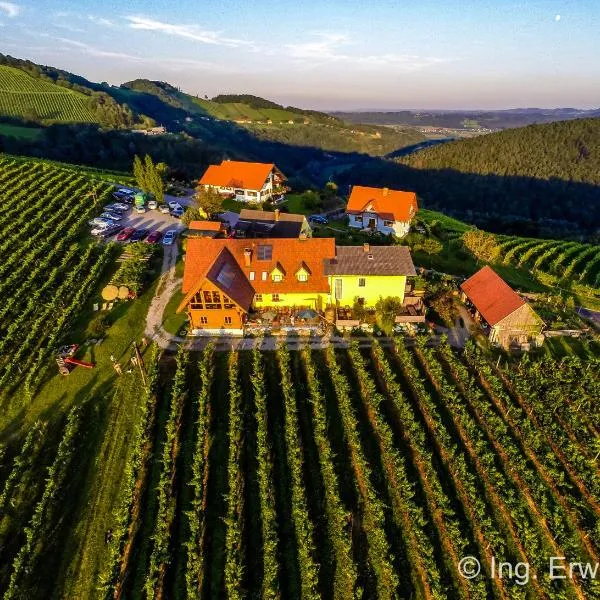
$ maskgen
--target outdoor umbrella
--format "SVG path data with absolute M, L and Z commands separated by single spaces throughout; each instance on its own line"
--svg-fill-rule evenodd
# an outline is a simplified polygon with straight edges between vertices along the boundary
M 318 313 L 312 309 L 307 309 L 300 311 L 297 313 L 297 317 L 303 319 L 312 319 L 317 317 Z

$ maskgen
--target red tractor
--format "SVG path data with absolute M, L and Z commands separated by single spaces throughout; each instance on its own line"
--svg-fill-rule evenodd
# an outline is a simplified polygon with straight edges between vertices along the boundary
M 73 344 L 60 347 L 58 351 L 56 361 L 59 369 L 59 373 L 64 376 L 69 375 L 70 371 L 76 366 L 80 366 L 89 369 L 94 368 L 95 364 L 79 360 L 73 357 L 79 347 L 79 344 Z

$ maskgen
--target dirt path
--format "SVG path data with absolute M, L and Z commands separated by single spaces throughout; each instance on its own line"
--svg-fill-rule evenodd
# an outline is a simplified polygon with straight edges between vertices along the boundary
M 167 304 L 181 283 L 182 280 L 176 276 L 175 267 L 179 250 L 177 243 L 170 246 L 164 246 L 164 255 L 160 278 L 155 295 L 152 300 L 148 311 L 145 331 L 145 335 L 158 343 L 160 347 L 167 348 L 172 342 L 183 341 L 183 339 L 174 337 L 164 331 L 162 324 L 163 314 Z

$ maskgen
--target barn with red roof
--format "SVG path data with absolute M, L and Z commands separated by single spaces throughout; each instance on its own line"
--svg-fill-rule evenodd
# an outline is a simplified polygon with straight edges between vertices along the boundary
M 489 266 L 485 266 L 467 280 L 460 286 L 462 299 L 472 311 L 476 320 L 482 324 L 491 342 L 507 348 L 516 345 L 521 346 L 542 341 L 541 333 L 544 323 L 527 302 L 518 294 Z

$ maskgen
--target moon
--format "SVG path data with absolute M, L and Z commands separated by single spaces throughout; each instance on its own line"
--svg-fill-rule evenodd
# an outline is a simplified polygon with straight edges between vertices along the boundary
M 555 21 L 557 22 L 561 20 L 561 16 L 560 14 L 556 14 L 554 18 Z

